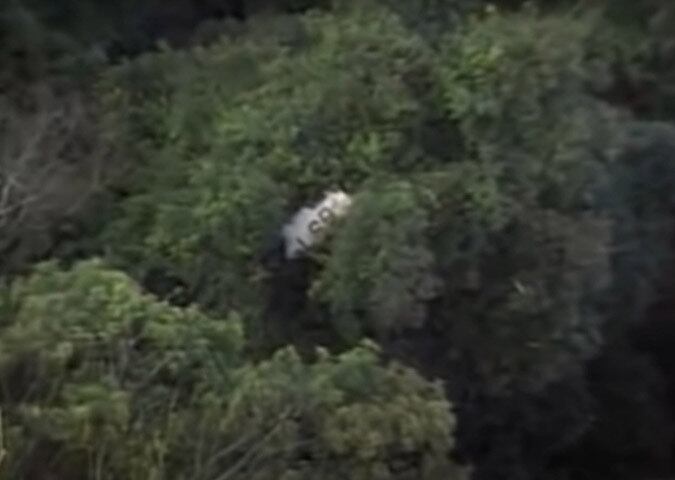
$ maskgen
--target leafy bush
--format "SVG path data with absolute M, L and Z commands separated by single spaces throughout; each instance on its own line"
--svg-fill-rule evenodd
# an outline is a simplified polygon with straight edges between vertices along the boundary
M 295 207 L 337 184 L 357 195 L 356 209 L 341 225 L 314 279 L 315 300 L 328 303 L 330 322 L 351 342 L 367 331 L 384 338 L 408 328 L 441 328 L 453 352 L 474 365 L 479 377 L 497 389 L 518 381 L 538 386 L 563 374 L 596 349 L 599 321 L 588 305 L 606 277 L 608 217 L 587 210 L 601 205 L 601 187 L 608 183 L 609 141 L 614 133 L 614 114 L 588 95 L 589 80 L 599 78 L 607 66 L 597 60 L 606 44 L 592 35 L 593 18 L 539 17 L 530 12 L 504 15 L 493 13 L 449 39 L 439 65 L 421 40 L 403 28 L 393 13 L 368 3 L 342 6 L 329 13 L 315 13 L 266 25 L 266 36 L 253 26 L 245 36 L 187 54 L 167 51 L 116 69 L 109 75 L 107 88 L 112 127 L 140 164 L 139 183 L 132 186 L 104 240 L 119 265 L 142 278 L 151 267 L 164 266 L 188 285 L 189 299 L 218 312 L 237 307 L 257 326 L 266 300 L 256 254 Z M 138 76 L 154 78 L 145 85 L 130 81 Z M 452 142 L 438 147 L 438 134 Z
M 269 462 L 268 470 L 260 474 L 241 472 L 241 478 L 269 478 L 308 479 L 312 478 L 397 479 L 411 479 L 464 478 L 448 457 L 454 424 L 441 388 L 425 381 L 410 369 L 395 364 L 384 370 L 375 363 L 377 356 L 370 345 L 365 345 L 333 358 L 325 351 L 319 351 L 319 360 L 311 365 L 304 365 L 291 348 L 283 350 L 244 375 L 240 389 L 235 394 L 228 417 L 233 419 L 232 428 L 253 435 L 265 436 L 265 444 L 260 446 L 259 458 Z
M 191 286 L 192 299 L 205 306 L 226 310 L 230 306 L 253 309 L 259 294 L 255 261 L 265 242 L 302 202 L 316 200 L 327 187 L 339 186 L 352 191 L 377 172 L 408 172 L 448 160 L 445 150 L 440 154 L 426 124 L 441 111 L 429 105 L 428 85 L 433 75 L 429 50 L 422 41 L 405 30 L 393 14 L 372 5 L 343 6 L 334 13 L 311 13 L 302 17 L 252 25 L 247 35 L 188 53 L 170 51 L 146 57 L 113 70 L 101 86 L 109 114 L 108 121 L 116 144 L 128 146 L 127 154 L 138 161 L 137 182 L 125 186 L 129 196 L 122 202 L 118 219 L 109 226 L 103 241 L 116 259 L 140 278 L 151 266 L 170 264 L 172 271 Z M 433 129 L 452 129 L 441 123 Z
M 371 347 L 361 347 L 335 358 L 324 352 L 314 364 L 304 364 L 291 347 L 258 365 L 243 362 L 241 325 L 234 314 L 226 319 L 211 319 L 193 308 L 178 309 L 144 294 L 126 275 L 89 260 L 65 272 L 52 263 L 38 265 L 34 273 L 4 292 L 0 311 L 5 314 L 0 329 L 0 400 L 6 456 L 0 471 L 0 478 L 44 478 L 47 474 L 69 479 L 316 478 L 318 474 L 331 478 L 445 478 L 453 465 L 448 456 L 452 443 L 453 416 L 439 386 L 429 383 L 408 368 L 381 365 Z
M 514 14 L 488 13 L 486 17 L 472 23 L 450 40 L 446 48 L 443 80 L 448 113 L 460 123 L 462 132 L 479 159 L 501 165 L 503 178 L 512 183 L 521 203 L 540 203 L 544 206 L 559 209 L 580 209 L 595 205 L 593 182 L 603 181 L 604 169 L 618 116 L 592 96 L 591 91 L 607 83 L 611 77 L 612 43 L 594 32 L 598 22 L 594 16 L 587 13 L 579 16 L 564 14 L 543 16 L 528 11 Z
M 524 387 L 537 389 L 577 369 L 600 344 L 600 316 L 593 306 L 608 285 L 611 212 L 604 209 L 615 132 L 615 114 L 590 97 L 588 81 L 604 65 L 595 63 L 596 42 L 592 35 L 592 18 L 583 18 L 572 30 L 564 17 L 539 17 L 529 12 L 504 15 L 490 12 L 484 20 L 470 25 L 448 43 L 441 70 L 448 114 L 458 122 L 468 148 L 468 159 L 427 167 L 424 172 L 408 173 L 408 181 L 386 180 L 383 187 L 367 183 L 356 200 L 355 208 L 337 233 L 316 286 L 317 298 L 327 301 L 339 328 L 348 336 L 374 330 L 380 335 L 400 332 L 405 327 L 430 329 L 446 342 L 447 358 L 456 358 L 492 392 Z
M 71 271 L 61 271 L 52 263 L 38 265 L 34 274 L 14 285 L 4 298 L 3 311 L 11 313 L 0 329 L 0 401 L 5 419 L 7 456 L 4 468 L 8 478 L 34 478 L 48 472 L 62 478 L 150 478 L 148 472 L 159 467 L 170 439 L 163 438 L 174 411 L 189 413 L 206 389 L 226 395 L 230 389 L 243 340 L 240 325 L 235 319 L 211 320 L 193 309 L 179 310 L 141 293 L 136 285 L 124 274 L 104 267 L 97 260 L 78 264 Z
M 540 16 L 530 11 L 504 15 L 492 10 L 450 39 L 445 50 L 443 82 L 448 113 L 457 120 L 477 165 L 461 171 L 478 173 L 478 177 L 459 173 L 444 191 L 478 192 L 481 203 L 468 206 L 470 224 L 463 223 L 466 215 L 445 214 L 446 229 L 456 237 L 463 232 L 472 232 L 473 238 L 467 235 L 458 262 L 448 263 L 447 274 L 472 261 L 471 278 L 491 280 L 474 282 L 475 294 L 467 299 L 460 289 L 447 293 L 444 304 L 449 311 L 448 337 L 459 343 L 460 350 L 470 345 L 472 364 L 498 384 L 511 378 L 546 383 L 592 352 L 597 347 L 599 318 L 590 307 L 607 284 L 608 252 L 611 229 L 610 213 L 603 210 L 603 191 L 609 180 L 618 116 L 591 96 L 592 84 L 608 77 L 609 44 L 594 34 L 595 17 Z M 457 258 L 457 243 L 447 244 L 437 258 Z
M 314 288 L 320 298 L 328 302 L 338 329 L 348 338 L 359 338 L 364 326 L 381 336 L 398 332 L 407 327 L 421 327 L 426 317 L 424 301 L 432 298 L 439 280 L 434 276 L 434 258 L 426 239 L 429 221 L 426 213 L 416 198 L 419 194 L 410 182 L 398 181 L 378 186 L 366 186 L 364 192 L 355 198 L 355 205 L 348 218 L 335 235 L 334 244 L 323 271 Z M 361 313 L 366 318 L 359 319 Z

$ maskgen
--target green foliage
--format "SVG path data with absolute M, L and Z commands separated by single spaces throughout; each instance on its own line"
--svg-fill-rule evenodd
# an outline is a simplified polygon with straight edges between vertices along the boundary
M 448 45 L 443 80 L 449 114 L 456 119 L 475 158 L 408 174 L 409 182 L 393 179 L 381 185 L 365 183 L 351 214 L 341 223 L 315 288 L 319 300 L 327 301 L 339 331 L 349 339 L 373 330 L 381 338 L 409 328 L 431 328 L 445 340 L 448 358 L 460 358 L 487 389 L 498 393 L 516 386 L 537 389 L 577 368 L 598 347 L 600 316 L 590 307 L 607 285 L 611 225 L 609 215 L 599 209 L 611 159 L 609 146 L 600 143 L 614 134 L 613 125 L 597 125 L 601 120 L 613 121 L 611 113 L 598 107 L 587 92 L 586 80 L 596 71 L 589 33 L 593 24 L 588 17 L 572 30 L 562 17 L 540 19 L 529 13 L 502 15 L 491 12 L 485 20 L 470 26 Z
M 445 51 L 444 80 L 446 104 L 450 115 L 460 123 L 462 131 L 480 159 L 501 164 L 504 174 L 518 191 L 520 202 L 543 202 L 553 208 L 576 208 L 594 201 L 589 183 L 602 173 L 601 166 L 612 137 L 615 115 L 589 95 L 591 88 L 599 88 L 608 82 L 612 43 L 595 33 L 598 23 L 594 16 L 586 13 L 580 16 L 565 14 L 538 16 L 534 13 L 500 14 L 493 11 L 480 21 L 472 23 L 448 45 Z
M 194 309 L 179 310 L 142 294 L 134 283 L 122 273 L 106 268 L 96 260 L 79 264 L 70 271 L 61 271 L 53 263 L 41 264 L 30 277 L 13 285 L 4 302 L 3 310 L 12 312 L 11 320 L 0 329 L 0 400 L 5 416 L 8 455 L 5 469 L 9 478 L 20 478 L 35 469 L 45 468 L 65 478 L 149 478 L 136 473 L 143 455 L 160 455 L 150 440 L 165 428 L 165 417 L 174 407 L 187 412 L 204 389 L 226 393 L 233 379 L 232 370 L 238 363 L 243 340 L 240 325 L 234 318 L 226 321 L 207 318 Z
M 258 453 L 259 461 L 267 460 L 270 468 L 259 474 L 242 471 L 239 478 L 274 479 L 352 478 L 357 479 L 410 479 L 463 478 L 448 457 L 453 421 L 440 386 L 428 383 L 411 370 L 395 364 L 385 369 L 377 365 L 377 356 L 367 344 L 334 358 L 321 350 L 318 361 L 311 365 L 304 365 L 291 348 L 283 350 L 244 375 L 240 389 L 236 393 L 228 413 L 233 422 L 232 428 L 266 438 Z
M 71 271 L 61 272 L 53 263 L 41 264 L 30 278 L 13 286 L 12 293 L 8 301 L 14 304 L 17 311 L 9 324 L 3 328 L 2 366 L 9 368 L 21 359 L 31 359 L 32 368 L 56 374 L 76 358 L 83 369 L 75 374 L 80 378 L 96 379 L 110 374 L 117 383 L 143 379 L 151 370 L 150 365 L 162 365 L 168 380 L 176 382 L 181 378 L 189 382 L 197 381 L 181 370 L 194 362 L 205 363 L 216 349 L 222 355 L 234 356 L 240 347 L 241 333 L 233 322 L 209 320 L 194 309 L 180 310 L 158 302 L 152 298 L 141 294 L 128 277 L 121 273 L 101 267 L 97 260 L 80 264 Z M 127 370 L 116 373 L 111 364 L 119 363 L 121 355 L 134 355 L 132 349 L 143 346 L 133 364 L 139 371 Z M 17 391 L 11 391 L 12 398 L 21 394 Z
M 415 185 L 401 181 L 371 187 L 357 197 L 352 211 L 337 230 L 313 292 L 317 300 L 329 303 L 337 330 L 348 339 L 370 332 L 383 339 L 409 329 L 432 328 L 445 346 L 447 358 L 462 358 L 487 388 L 496 392 L 518 386 L 537 389 L 573 369 L 598 347 L 600 319 L 588 304 L 607 286 L 609 229 L 607 218 L 591 215 L 568 216 L 551 209 L 530 208 L 526 216 L 501 180 L 488 168 L 470 162 L 454 164 L 445 171 L 414 176 Z
M 616 115 L 593 99 L 588 90 L 607 73 L 608 45 L 593 36 L 594 17 L 539 16 L 529 11 L 508 15 L 489 10 L 484 18 L 472 22 L 451 39 L 444 50 L 443 81 L 447 111 L 457 122 L 476 160 L 432 181 L 440 193 L 437 226 L 437 255 L 448 280 L 444 297 L 443 328 L 460 355 L 467 353 L 471 367 L 493 387 L 502 388 L 513 381 L 537 387 L 556 378 L 597 348 L 599 317 L 587 308 L 607 284 L 610 216 L 600 210 L 602 187 L 608 183 Z
M 101 127 L 113 154 L 100 150 L 107 164 L 126 169 L 109 191 L 95 223 L 105 227 L 80 250 L 46 245 L 38 252 L 68 260 L 92 250 L 105 255 L 110 266 L 91 260 L 64 270 L 49 262 L 0 289 L 0 478 L 132 479 L 417 479 L 464 478 L 450 459 L 455 422 L 441 385 L 427 382 L 406 363 L 430 377 L 442 376 L 450 398 L 457 399 L 459 453 L 478 463 L 474 478 L 576 478 L 570 455 L 583 464 L 585 447 L 615 467 L 600 470 L 616 475 L 639 470 L 632 463 L 668 462 L 672 427 L 661 404 L 666 394 L 656 369 L 621 343 L 657 295 L 671 298 L 672 226 L 675 137 L 671 126 L 630 116 L 672 119 L 672 7 L 655 0 L 609 2 L 603 11 L 582 7 L 567 13 L 563 2 L 504 13 L 523 2 L 506 0 L 481 9 L 481 0 L 349 1 L 290 0 L 271 7 L 262 2 L 121 2 L 14 0 L 0 7 L 1 87 L 10 86 L 8 102 L 28 99 L 22 80 L 51 79 L 57 72 L 75 81 L 80 67 L 101 64 L 103 48 L 140 49 L 165 35 L 166 45 L 105 69 L 94 86 L 102 112 Z M 261 264 L 271 240 L 294 212 L 334 186 L 354 195 L 354 205 L 307 258 Z M 8 164 L 0 159 L 0 197 L 27 218 L 22 204 L 38 206 L 36 218 L 14 238 L 4 234 L 6 249 L 21 248 L 36 256 L 23 237 L 61 236 L 58 202 L 35 203 L 33 193 L 48 192 L 29 168 L 20 177 L 6 165 L 33 165 L 7 141 Z M 7 107 L 5 138 L 23 140 L 38 168 L 57 150 L 69 165 L 99 148 L 81 135 L 64 142 L 60 122 L 36 136 L 66 147 L 45 148 Z M 203 14 L 244 6 L 244 14 L 268 12 L 242 22 L 215 22 L 197 34 L 180 30 Z M 355 346 L 361 337 L 375 337 L 398 363 L 382 364 L 369 342 Z M 341 348 L 341 355 L 314 348 L 318 344 Z M 128 275 L 162 298 L 149 297 Z M 23 102 L 17 112 L 42 112 Z M 668 375 L 665 347 L 658 357 Z M 587 359 L 600 353 L 585 377 Z M 32 186 L 17 198 L 17 186 Z M 157 19 L 148 31 L 138 25 Z
M 379 0 L 382 4 L 386 5 L 399 15 L 407 26 L 417 32 L 434 45 L 441 43 L 444 35 L 458 27 L 465 16 L 483 3 L 479 0 L 414 0 L 403 2 L 392 0 Z
M 339 331 L 348 338 L 359 338 L 363 325 L 381 335 L 395 333 L 407 327 L 421 327 L 426 317 L 425 300 L 432 298 L 439 280 L 433 275 L 434 257 L 428 246 L 426 237 L 429 221 L 412 184 L 403 180 L 378 186 L 368 185 L 363 193 L 357 196 L 352 212 L 336 234 L 331 253 L 315 288 L 320 298 L 328 302 Z
M 304 364 L 291 347 L 258 365 L 243 362 L 241 325 L 234 314 L 227 319 L 210 319 L 192 308 L 177 309 L 143 294 L 127 276 L 91 260 L 64 272 L 52 263 L 38 265 L 31 276 L 15 284 L 3 299 L 2 310 L 11 316 L 0 328 L 0 392 L 6 453 L 0 474 L 13 479 L 43 477 L 48 474 L 71 479 L 128 479 L 321 478 L 446 478 L 454 464 L 449 459 L 454 418 L 439 386 L 426 381 L 408 368 L 381 365 L 371 347 L 364 346 L 334 358 L 324 351 L 314 364 Z
M 109 226 L 103 241 L 120 264 L 141 275 L 150 263 L 170 263 L 176 273 L 194 289 L 194 299 L 205 306 L 223 309 L 253 303 L 258 296 L 254 261 L 266 238 L 275 232 L 301 201 L 314 200 L 324 189 L 337 185 L 353 189 L 378 172 L 411 172 L 447 160 L 435 154 L 430 140 L 427 145 L 417 140 L 429 118 L 438 114 L 428 103 L 429 92 L 422 88 L 432 76 L 430 52 L 422 41 L 404 29 L 393 14 L 375 6 L 359 4 L 331 13 L 312 13 L 299 18 L 251 24 L 247 35 L 187 53 L 169 51 L 144 57 L 111 71 L 101 87 L 115 144 L 128 146 L 127 155 L 141 164 L 129 196 L 121 205 L 118 219 Z
M 85 78 L 94 69 L 105 65 L 106 55 L 102 45 L 118 34 L 130 11 L 130 2 L 96 2 L 85 0 L 67 0 L 56 5 L 52 2 L 36 0 L 9 0 L 0 5 L 0 41 L 3 47 L 0 51 L 0 63 L 4 66 L 0 75 L 0 85 L 15 94 L 28 84 L 57 78 L 61 81 L 71 81 Z
M 620 73 L 612 91 L 612 99 L 624 105 L 644 119 L 671 121 L 675 116 L 675 91 L 672 87 L 675 74 L 675 65 L 673 61 L 675 49 L 675 39 L 672 26 L 675 21 L 675 6 L 667 2 L 650 1 L 630 2 L 608 2 L 606 16 L 608 20 L 606 28 L 616 30 L 617 34 L 623 41 L 625 53 L 624 60 L 617 67 Z
M 255 256 L 268 236 L 292 213 L 291 208 L 336 183 L 357 194 L 354 211 L 339 227 L 311 288 L 318 303 L 328 303 L 331 324 L 350 342 L 367 332 L 384 339 L 410 328 L 436 327 L 443 331 L 452 355 L 467 358 L 487 385 L 499 389 L 521 382 L 537 387 L 556 378 L 596 349 L 599 321 L 586 307 L 606 278 L 608 222 L 603 213 L 580 213 L 600 204 L 598 188 L 607 182 L 609 141 L 614 133 L 614 115 L 589 96 L 589 82 L 605 73 L 604 40 L 593 37 L 594 17 L 538 16 L 530 12 L 505 15 L 490 13 L 449 40 L 438 66 L 431 50 L 401 25 L 394 14 L 372 4 L 345 5 L 330 13 L 312 13 L 290 20 L 264 23 L 266 36 L 254 23 L 242 37 L 188 53 L 164 51 L 113 70 L 104 85 L 113 130 L 142 166 L 117 219 L 109 227 L 104 241 L 119 265 L 141 277 L 151 266 L 166 265 L 189 286 L 191 300 L 223 312 L 232 307 L 258 318 L 265 303 Z M 455 143 L 435 145 L 439 133 Z M 431 125 L 442 111 L 451 120 Z M 452 122 L 458 123 L 462 138 L 457 140 Z M 430 312 L 430 300 L 442 309 Z M 152 76 L 151 83 L 131 81 Z

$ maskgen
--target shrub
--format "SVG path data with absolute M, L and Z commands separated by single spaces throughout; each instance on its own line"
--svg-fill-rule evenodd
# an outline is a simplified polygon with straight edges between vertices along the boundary
M 114 479 L 318 478 L 447 478 L 454 466 L 449 459 L 454 419 L 441 389 L 403 366 L 381 364 L 372 346 L 362 346 L 337 357 L 321 351 L 317 361 L 305 364 L 291 347 L 256 365 L 243 360 L 241 323 L 233 313 L 226 319 L 209 318 L 193 308 L 178 309 L 144 294 L 127 276 L 93 259 L 62 271 L 54 263 L 38 264 L 33 274 L 4 291 L 0 311 L 6 314 L 0 327 L 0 399 L 5 455 L 0 471 L 0 478 L 27 478 Z

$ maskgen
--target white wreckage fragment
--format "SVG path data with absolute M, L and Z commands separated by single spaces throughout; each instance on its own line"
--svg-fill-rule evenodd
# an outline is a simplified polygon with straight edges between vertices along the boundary
M 284 239 L 286 259 L 293 259 L 305 253 L 308 249 L 322 241 L 325 237 L 326 230 L 335 219 L 342 217 L 347 213 L 352 203 L 351 196 L 340 190 L 327 192 L 322 200 L 314 206 L 301 208 L 282 229 L 282 235 Z

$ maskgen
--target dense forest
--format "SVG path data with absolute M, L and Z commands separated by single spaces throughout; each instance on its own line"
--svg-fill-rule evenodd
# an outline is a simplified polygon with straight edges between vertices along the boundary
M 675 322 L 675 241 L 675 2 L 668 0 L 275 0 L 0 0 L 0 480 L 651 480 L 675 478 Z M 278 248 L 282 229 L 298 210 L 337 188 L 350 197 L 349 210 L 327 224 L 323 239 L 291 259 Z

